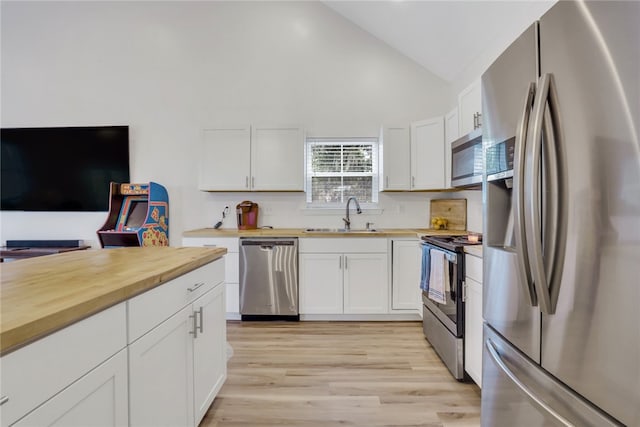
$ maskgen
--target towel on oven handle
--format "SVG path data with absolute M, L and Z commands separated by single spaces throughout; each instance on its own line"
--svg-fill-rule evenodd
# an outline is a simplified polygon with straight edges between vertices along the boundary
M 422 257 L 421 270 L 420 287 L 423 291 L 428 292 L 429 288 L 430 261 L 430 247 L 426 245 L 422 245 Z
M 444 252 L 434 249 L 430 249 L 430 265 L 429 278 L 428 297 L 434 301 L 442 304 L 446 304 L 446 286 L 449 282 L 449 275 L 448 262 L 446 258 L 446 254 Z

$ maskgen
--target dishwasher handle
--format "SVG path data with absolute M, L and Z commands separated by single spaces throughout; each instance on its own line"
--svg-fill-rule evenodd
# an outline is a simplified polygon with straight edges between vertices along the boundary
M 241 240 L 240 243 L 241 246 L 259 246 L 263 247 L 284 246 L 295 246 L 296 242 L 293 240 Z

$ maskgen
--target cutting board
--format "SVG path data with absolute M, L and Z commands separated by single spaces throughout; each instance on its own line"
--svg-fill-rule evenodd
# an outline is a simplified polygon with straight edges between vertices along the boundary
M 466 230 L 467 199 L 437 199 L 435 200 L 431 200 L 430 205 L 430 210 L 429 225 L 431 228 L 431 219 L 434 217 L 442 217 L 448 220 L 447 230 Z

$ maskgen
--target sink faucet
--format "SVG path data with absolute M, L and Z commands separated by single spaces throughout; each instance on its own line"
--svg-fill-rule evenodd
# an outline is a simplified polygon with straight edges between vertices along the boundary
M 362 213 L 362 211 L 356 197 L 353 196 L 348 199 L 346 206 L 346 218 L 342 218 L 345 224 L 345 230 L 350 230 L 350 225 L 351 223 L 349 213 L 349 209 L 350 203 L 352 200 L 355 202 L 357 215 Z

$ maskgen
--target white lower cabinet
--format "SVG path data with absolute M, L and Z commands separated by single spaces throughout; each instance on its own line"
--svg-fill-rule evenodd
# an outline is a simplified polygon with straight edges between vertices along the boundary
M 130 382 L 130 420 L 132 426 L 194 426 L 193 373 L 193 309 L 189 305 L 129 346 Z
M 175 303 L 173 309 L 168 305 L 162 310 L 170 315 L 129 345 L 129 372 L 130 414 L 131 426 L 193 426 L 199 424 L 226 378 L 226 343 L 224 267 L 221 259 L 131 300 L 129 305 L 130 331 L 136 331 L 140 329 L 137 325 L 142 324 L 152 314 L 157 317 L 158 309 L 168 298 Z M 183 298 L 176 296 L 182 293 L 187 296 L 186 305 Z
M 225 263 L 226 305 L 227 319 L 240 319 L 239 308 L 239 239 L 234 237 L 209 238 L 207 237 L 184 237 L 182 241 L 182 246 L 199 247 L 223 247 L 227 249 L 227 253 L 224 257 Z
M 465 336 L 465 370 L 480 388 L 482 384 L 483 325 L 482 308 L 482 258 L 467 254 L 465 258 L 466 277 L 465 278 Z
M 194 379 L 194 396 L 195 422 L 197 426 L 206 413 L 223 384 L 227 375 L 226 352 L 225 287 L 221 284 L 194 302 L 193 306 L 195 312 L 201 314 L 198 333 L 193 341 Z
M 15 426 L 58 426 L 71 427 L 100 426 L 109 427 L 126 426 L 128 422 L 127 375 L 127 350 L 122 350 L 91 371 L 16 423 Z
M 300 311 L 301 315 L 312 314 L 388 314 L 388 297 L 389 289 L 387 247 L 386 239 L 367 238 L 363 239 L 300 239 L 299 263 L 300 267 Z M 342 249 L 341 253 L 335 253 L 336 249 Z
M 392 303 L 391 308 L 394 310 L 412 310 L 421 311 L 422 304 L 420 287 L 421 249 L 418 240 L 394 240 L 392 242 Z

